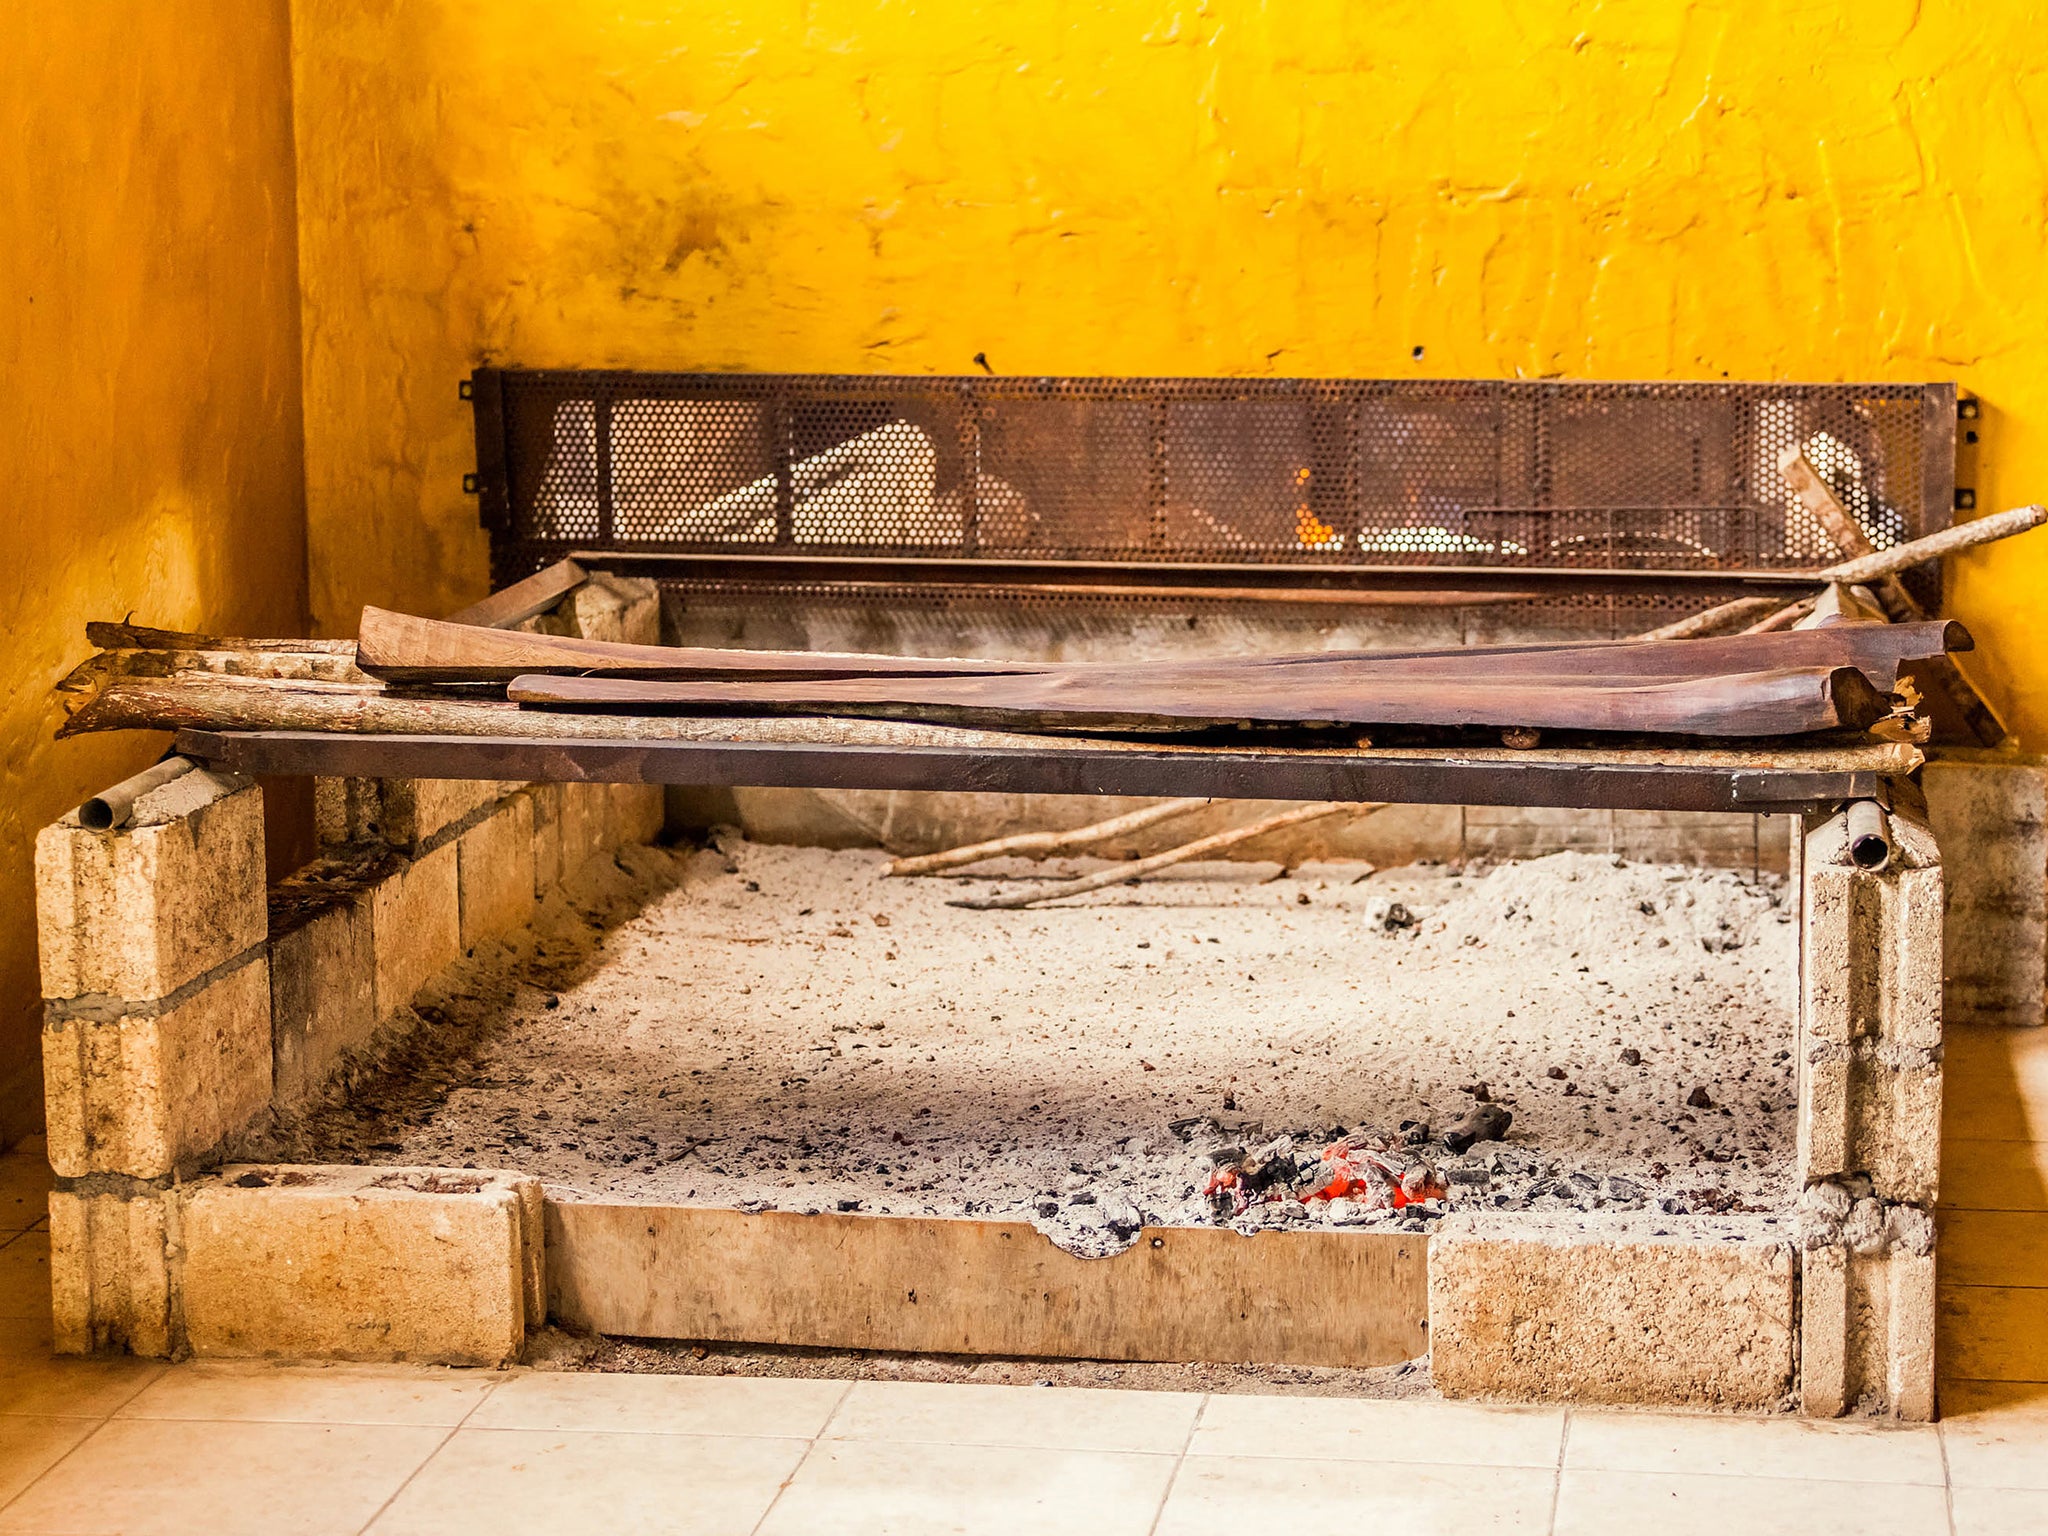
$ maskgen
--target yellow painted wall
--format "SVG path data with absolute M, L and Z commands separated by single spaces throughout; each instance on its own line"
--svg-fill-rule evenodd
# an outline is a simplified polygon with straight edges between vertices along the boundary
M 1636 4 L 1317 0 L 1180 5 L 1119 0 L 606 0 L 299 0 L 295 9 L 313 608 L 318 627 L 346 633 L 367 598 L 444 611 L 482 591 L 485 547 L 458 481 L 473 459 L 456 381 L 475 363 L 960 373 L 983 350 L 999 372 L 1954 379 L 1987 398 L 1979 505 L 2048 496 L 2047 7 L 1996 0 Z M 1982 675 L 2037 748 L 2048 745 L 2048 629 L 2030 611 L 2048 564 L 2048 534 L 1961 563 L 1954 604 L 1987 644 Z
M 0 784 L 0 1145 L 40 1118 L 41 1084 L 31 856 L 34 832 L 91 792 L 154 760 L 163 739 L 126 735 L 55 744 L 50 685 L 85 655 L 84 621 L 133 612 L 150 623 L 294 633 L 305 623 L 305 557 L 287 5 L 284 0 L 65 1 L 11 7 L 0 78 L 0 495 Z

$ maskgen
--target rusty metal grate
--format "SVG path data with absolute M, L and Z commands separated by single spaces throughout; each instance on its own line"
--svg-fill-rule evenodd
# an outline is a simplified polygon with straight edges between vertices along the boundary
M 1955 400 L 1953 385 L 1608 384 L 1441 381 L 889 377 L 482 370 L 474 379 L 481 502 L 500 586 L 574 550 L 674 558 L 647 568 L 688 584 L 829 593 L 839 561 L 875 594 L 973 585 L 1131 602 L 1143 594 L 1118 583 L 1143 567 L 1223 566 L 1251 572 L 1242 581 L 1351 582 L 1453 569 L 1546 588 L 1555 601 L 1587 603 L 1598 571 L 1753 577 L 1830 562 L 1834 547 L 1784 490 L 1775 459 L 1796 440 L 1881 548 L 1947 525 L 1953 503 Z

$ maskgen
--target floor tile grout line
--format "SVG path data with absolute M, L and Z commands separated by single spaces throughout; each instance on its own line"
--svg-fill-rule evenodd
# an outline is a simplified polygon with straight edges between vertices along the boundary
M 859 1383 L 859 1378 L 849 1380 L 820 1425 L 817 1433 L 809 1439 L 794 1465 L 778 1484 L 775 1491 L 757 1519 L 749 1529 L 750 1536 L 758 1536 L 782 1498 L 800 1474 L 810 1457 L 824 1441 L 825 1434 Z
M 1551 1536 L 1555 1536 L 1559 1511 L 1561 1506 L 1562 1477 L 1567 1463 L 1569 1442 L 1573 1418 L 1573 1407 L 1568 1403 L 1564 1409 L 1560 1430 L 1553 1482 L 1552 1498 L 1547 1529 Z
M 1938 1421 L 1934 1427 L 1941 1456 L 1943 1479 L 1944 1506 L 1949 1536 L 1956 1536 L 1954 1509 L 1954 1488 L 1951 1470 L 1949 1464 L 1945 1425 Z
M 1147 1529 L 1147 1536 L 1155 1536 L 1177 1484 L 1180 1473 L 1186 1465 L 1194 1441 L 1214 1394 L 1203 1392 L 1198 1403 L 1180 1452 L 1174 1461 L 1153 1518 Z
M 383 1501 L 359 1530 L 358 1536 L 365 1536 L 384 1515 L 424 1469 L 440 1454 L 469 1420 L 495 1393 L 503 1383 L 492 1381 L 455 1423 L 449 1426 L 446 1432 L 436 1444 L 407 1474 L 387 1498 Z

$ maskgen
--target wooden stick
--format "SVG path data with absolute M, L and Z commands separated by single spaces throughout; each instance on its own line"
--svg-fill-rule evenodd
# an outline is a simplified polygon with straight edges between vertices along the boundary
M 1214 803 L 1209 797 L 1168 800 L 1116 817 L 1068 831 L 1023 833 L 893 861 L 883 872 L 888 876 L 915 876 L 961 867 L 1008 854 L 1047 855 L 1093 845 L 1125 833 L 1183 817 Z
M 355 639 L 245 638 L 166 630 L 120 622 L 89 621 L 86 626 L 88 642 L 105 650 L 148 649 L 246 651 L 355 655 Z
M 1803 618 L 1812 612 L 1817 598 L 1809 596 L 1788 604 L 1740 632 L 1745 635 L 1771 633 L 1792 628 Z
M 1919 564 L 2026 532 L 2048 522 L 2048 508 L 2034 504 L 1986 516 L 1883 551 L 1826 568 L 1815 575 L 1816 582 L 1868 585 L 1883 577 L 1896 575 Z
M 1139 878 L 1154 871 L 1241 843 L 1266 833 L 1348 811 L 1366 814 L 1385 808 L 1382 802 L 1319 802 L 1270 816 L 1245 826 L 1220 832 L 1139 860 L 1124 862 L 1089 875 L 1044 887 L 991 898 L 956 900 L 948 905 L 978 910 L 1016 909 L 1073 896 Z
M 1776 611 L 1780 599 L 1766 595 L 1753 595 L 1736 598 L 1691 616 L 1628 638 L 1645 641 L 1700 638 L 1741 630 L 1743 626 L 1764 615 Z

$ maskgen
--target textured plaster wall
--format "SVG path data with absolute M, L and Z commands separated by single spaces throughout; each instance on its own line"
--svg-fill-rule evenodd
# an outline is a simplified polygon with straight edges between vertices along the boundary
M 84 796 L 155 759 L 163 738 L 124 735 L 55 744 L 50 685 L 88 652 L 83 623 L 132 611 L 146 622 L 260 632 L 296 632 L 305 622 L 305 560 L 288 26 L 285 0 L 185 0 L 148 4 L 88 2 L 12 6 L 0 70 L 0 354 L 0 482 L 7 500 L 0 526 L 0 1044 L 0 1145 L 40 1119 L 41 1083 L 31 858 L 34 832 Z
M 1374 3 L 888 3 L 884 0 L 371 0 L 299 0 L 295 8 L 313 612 L 322 629 L 347 632 L 364 599 L 443 611 L 483 590 L 484 544 L 459 478 L 473 463 L 457 381 L 474 363 L 955 372 L 982 350 L 1000 372 L 1955 379 L 1987 399 L 1977 486 L 1986 509 L 2048 494 L 2048 281 L 2044 281 L 2048 73 L 2043 6 L 2006 3 Z M 2030 610 L 2048 564 L 2048 535 L 1959 563 L 1954 605 L 1987 643 L 1986 681 L 2038 747 L 2048 745 L 2048 630 Z

